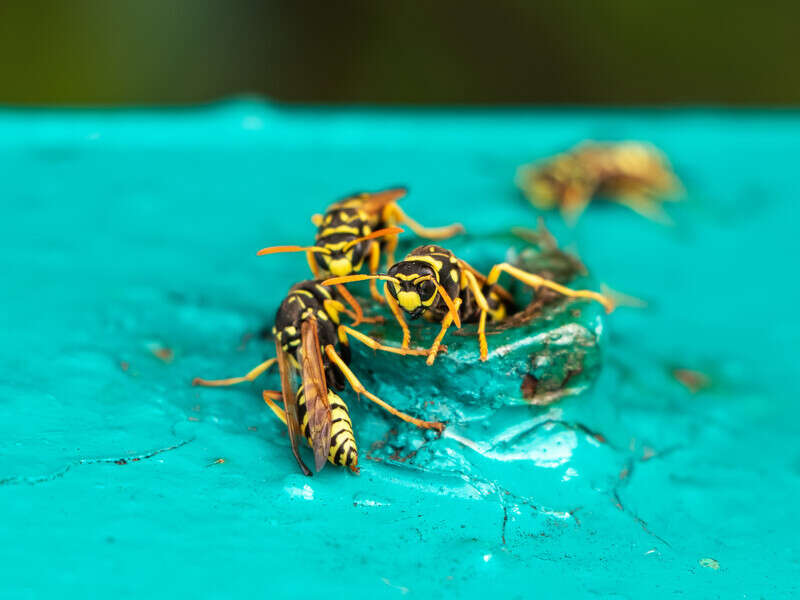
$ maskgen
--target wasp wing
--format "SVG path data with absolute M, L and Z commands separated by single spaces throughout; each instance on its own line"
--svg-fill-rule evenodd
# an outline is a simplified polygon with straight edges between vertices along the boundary
M 380 214 L 384 207 L 401 199 L 407 194 L 407 188 L 403 187 L 400 187 L 367 194 L 363 201 L 363 209 L 370 214 Z
M 300 456 L 298 445 L 298 437 L 301 435 L 298 414 L 296 388 L 294 384 L 294 378 L 288 358 L 282 347 L 280 341 L 276 340 L 276 356 L 280 374 L 282 395 L 285 409 L 286 422 L 288 430 L 292 451 L 296 460 L 302 471 L 306 475 L 311 475 L 311 472 L 305 464 Z
M 331 411 L 328 399 L 328 392 L 318 334 L 318 326 L 315 318 L 303 320 L 301 327 L 301 359 L 303 386 L 308 423 L 308 431 L 315 459 L 315 465 L 317 472 L 323 468 L 329 456 L 331 440 Z

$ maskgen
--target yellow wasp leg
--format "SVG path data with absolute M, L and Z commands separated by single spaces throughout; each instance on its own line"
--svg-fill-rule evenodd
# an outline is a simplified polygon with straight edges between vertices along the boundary
M 478 333 L 479 337 L 480 353 L 481 361 L 486 361 L 488 358 L 488 347 L 485 330 L 486 326 L 487 314 L 489 314 L 485 311 L 481 311 L 479 323 Z
M 400 326 L 403 332 L 403 337 L 402 348 L 406 349 L 409 348 L 410 342 L 410 332 L 407 324 L 404 318 L 402 311 L 397 302 L 391 294 L 388 288 L 388 281 L 384 285 L 384 294 L 390 309 Z
M 589 290 L 574 290 L 566 287 L 554 282 L 530 273 L 506 263 L 500 263 L 492 268 L 487 278 L 487 284 L 494 284 L 498 279 L 501 272 L 505 272 L 526 284 L 536 289 L 541 286 L 554 290 L 566 296 L 588 298 L 596 301 L 603 305 L 610 314 L 614 309 L 614 304 L 610 299 L 596 292 Z
M 481 311 L 478 331 L 480 351 L 480 356 L 482 361 L 486 361 L 488 357 L 488 346 L 485 332 L 487 316 L 490 311 L 488 303 L 474 274 L 468 270 L 463 270 L 462 273 L 466 280 L 469 287 L 472 292 Z
M 340 302 L 333 300 L 324 300 L 325 311 L 332 315 L 341 312 L 345 314 L 353 320 L 355 325 L 357 317 L 355 313 L 347 308 Z M 382 323 L 386 320 L 381 316 L 367 317 L 362 315 L 361 322 L 368 323 Z
M 461 271 L 465 279 L 476 300 L 478 305 L 482 311 L 489 312 L 489 306 L 487 301 L 475 276 L 468 270 Z
M 407 225 L 417 236 L 433 240 L 443 240 L 464 232 L 464 227 L 459 223 L 455 223 L 451 225 L 437 228 L 429 228 L 423 226 L 406 215 L 402 209 L 395 203 L 386 206 L 385 214 L 389 219 L 383 219 L 388 223 L 394 223 Z
M 370 274 L 374 275 L 377 274 L 380 264 L 380 247 L 378 243 L 373 242 L 370 251 L 369 264 Z M 380 294 L 377 288 L 376 279 L 369 279 L 369 288 L 373 299 L 379 303 L 383 304 L 385 300 Z
M 233 385 L 240 383 L 254 380 L 272 366 L 276 362 L 276 358 L 270 358 L 253 369 L 244 376 L 217 380 L 207 380 L 200 378 L 196 378 L 192 381 L 192 385 L 211 387 L 221 387 Z
M 362 307 L 360 305 L 350 293 L 343 284 L 338 284 L 336 287 L 337 291 L 342 297 L 351 307 L 353 309 L 354 317 L 353 325 L 355 326 L 364 321 L 365 317 L 364 316 Z
M 314 258 L 314 254 L 311 250 L 306 251 L 306 256 L 307 262 L 312 273 L 313 277 L 315 280 L 320 278 L 320 271 L 315 259 Z
M 444 424 L 439 422 L 433 422 L 421 420 L 396 409 L 367 390 L 355 375 L 338 355 L 332 345 L 325 346 L 325 353 L 337 366 L 343 374 L 355 392 L 360 395 L 365 395 L 368 399 L 377 404 L 393 415 L 405 421 L 424 429 L 434 429 L 441 432 L 444 428 Z
M 635 195 L 619 196 L 611 200 L 619 204 L 625 206 L 640 215 L 655 222 L 665 225 L 674 225 L 674 221 L 670 217 L 663 208 L 662 204 L 657 200 L 643 194 L 641 195 Z
M 283 398 L 281 392 L 268 390 L 263 390 L 262 395 L 265 402 L 279 419 L 286 425 L 286 419 L 284 410 L 275 404 L 274 400 Z
M 348 326 L 342 325 L 338 328 L 345 336 L 349 335 L 372 349 L 403 355 L 407 355 L 424 356 L 428 354 L 428 349 L 422 349 L 398 348 L 381 344 L 372 338 Z M 340 333 L 340 340 L 342 336 Z
M 426 360 L 426 365 L 432 365 L 436 357 L 439 347 L 444 336 L 453 321 L 453 316 L 451 312 L 449 312 L 443 317 L 441 329 L 428 352 L 428 357 Z M 456 310 L 459 310 L 461 303 L 461 298 L 456 298 L 454 302 Z

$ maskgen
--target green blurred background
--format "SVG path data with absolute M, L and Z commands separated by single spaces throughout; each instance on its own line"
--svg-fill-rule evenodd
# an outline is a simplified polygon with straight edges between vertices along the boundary
M 797 105 L 800 100 L 800 74 L 795 64 L 800 52 L 800 2 L 751 3 L 620 0 L 613 2 L 526 2 L 519 0 L 492 2 L 309 2 L 239 0 L 27 1 L 0 0 L 0 104 L 162 104 L 206 102 L 223 97 L 251 93 L 292 102 L 434 103 L 717 104 Z

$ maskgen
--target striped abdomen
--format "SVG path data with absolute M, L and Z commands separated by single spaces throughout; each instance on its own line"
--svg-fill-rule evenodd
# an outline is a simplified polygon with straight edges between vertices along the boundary
M 343 400 L 329 389 L 328 394 L 328 399 L 331 411 L 331 445 L 328 459 L 333 465 L 346 466 L 355 472 L 359 472 L 358 463 L 358 453 L 348 409 Z M 311 446 L 309 434 L 308 418 L 302 385 L 297 393 L 298 407 L 298 415 L 301 425 L 301 432 Z

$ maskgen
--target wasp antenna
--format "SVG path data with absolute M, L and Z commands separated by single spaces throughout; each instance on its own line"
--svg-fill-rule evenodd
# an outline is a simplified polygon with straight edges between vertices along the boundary
M 314 246 L 306 247 L 300 246 L 289 245 L 285 246 L 276 246 L 263 248 L 257 252 L 258 256 L 287 252 L 306 252 L 308 251 L 316 253 L 322 253 L 329 254 L 328 250 L 324 248 Z
M 362 237 L 356 238 L 346 243 L 343 249 L 345 251 L 357 244 L 361 242 L 386 236 L 393 235 L 397 235 L 404 232 L 404 229 L 394 226 L 374 231 L 367 235 Z
M 320 285 L 329 286 L 352 282 L 363 281 L 372 279 L 396 282 L 399 281 L 395 278 L 387 275 L 373 275 L 358 274 L 354 275 L 335 277 L 324 280 Z
M 433 282 L 446 304 L 453 318 L 453 322 L 455 323 L 456 327 L 460 329 L 461 325 L 460 316 L 456 307 L 453 301 L 449 295 L 444 288 L 433 278 L 429 279 Z

